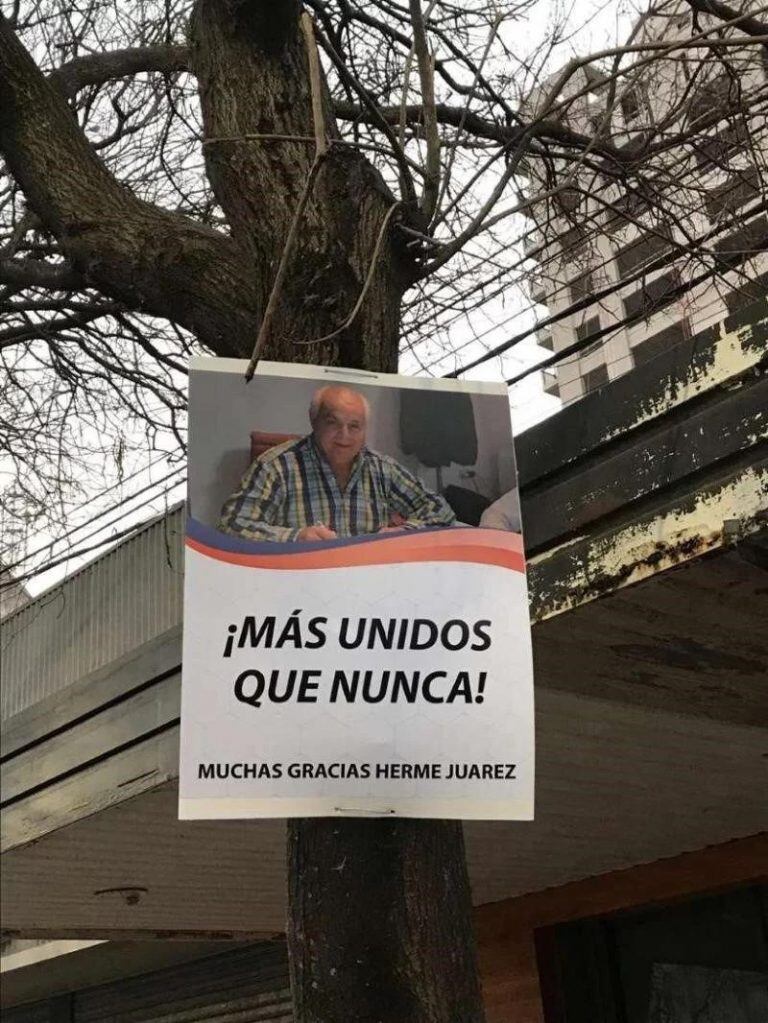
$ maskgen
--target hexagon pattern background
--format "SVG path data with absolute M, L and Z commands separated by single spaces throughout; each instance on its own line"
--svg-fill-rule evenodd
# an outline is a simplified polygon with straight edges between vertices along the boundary
M 534 730 L 531 643 L 525 575 L 506 568 L 468 562 L 424 562 L 307 570 L 271 570 L 228 564 L 188 548 L 186 561 L 180 787 L 181 818 L 365 815 L 506 819 L 533 818 Z M 338 640 L 341 620 L 350 617 L 353 635 L 357 619 L 430 619 L 440 626 L 449 620 L 490 621 L 491 646 L 485 651 L 447 650 L 439 642 L 428 650 L 342 649 Z M 335 671 L 371 671 L 376 690 L 384 672 L 447 672 L 447 681 L 437 680 L 430 689 L 436 697 L 448 695 L 458 672 L 467 671 L 474 691 L 480 671 L 487 673 L 483 702 L 428 703 L 421 695 L 413 702 L 390 699 L 391 687 L 381 702 L 330 700 Z M 275 639 L 291 616 L 297 616 L 305 639 L 308 619 L 324 617 L 327 642 L 317 650 L 287 642 L 280 648 L 234 648 L 229 658 L 223 657 L 230 624 L 239 626 L 249 614 L 260 624 L 267 615 L 276 617 Z M 234 682 L 242 672 L 258 670 L 267 678 L 275 670 L 281 691 L 291 670 L 320 670 L 315 702 L 272 702 L 264 695 L 258 708 L 236 699 Z M 449 778 L 471 765 L 516 765 L 513 778 Z M 431 777 L 416 779 L 392 777 L 393 765 L 425 765 Z M 220 777 L 200 777 L 199 764 L 218 765 Z M 245 763 L 262 777 L 233 777 L 232 768 L 242 776 Z

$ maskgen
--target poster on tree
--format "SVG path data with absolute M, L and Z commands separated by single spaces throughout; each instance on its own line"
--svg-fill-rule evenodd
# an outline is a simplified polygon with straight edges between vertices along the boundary
M 531 645 L 526 579 L 508 394 L 503 384 L 407 377 L 325 367 L 263 362 L 249 384 L 240 360 L 201 358 L 191 362 L 189 468 L 186 544 L 179 816 L 183 819 L 313 816 L 395 816 L 470 819 L 532 819 L 534 787 L 534 726 Z

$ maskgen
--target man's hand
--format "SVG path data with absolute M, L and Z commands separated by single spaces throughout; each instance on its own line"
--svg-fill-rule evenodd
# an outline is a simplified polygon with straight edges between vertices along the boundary
M 382 527 L 377 531 L 380 533 L 386 533 L 396 531 L 402 531 L 405 527 L 402 525 L 387 525 Z
M 302 528 L 298 534 L 297 541 L 308 541 L 331 540 L 337 538 L 337 533 L 333 530 L 322 524 L 318 524 Z

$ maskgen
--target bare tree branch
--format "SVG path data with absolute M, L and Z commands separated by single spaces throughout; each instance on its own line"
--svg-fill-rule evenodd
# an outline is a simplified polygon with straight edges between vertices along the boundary
M 101 85 L 113 80 L 145 72 L 171 72 L 190 69 L 188 47 L 175 46 L 159 47 L 129 48 L 80 57 L 65 64 L 51 73 L 48 78 L 54 82 L 69 96 L 73 96 L 81 89 L 90 85 Z M 525 127 L 514 128 L 498 120 L 486 119 L 464 106 L 454 106 L 444 103 L 434 103 L 435 121 L 446 126 L 458 127 L 462 124 L 468 135 L 505 144 L 513 142 L 520 137 Z M 333 103 L 333 114 L 340 119 L 377 125 L 382 117 L 389 125 L 397 126 L 401 112 L 400 106 L 379 107 L 375 115 L 368 107 L 337 99 Z M 590 139 L 554 121 L 543 121 L 537 125 L 535 136 L 586 146 Z M 407 124 L 416 125 L 423 123 L 424 111 L 421 104 L 407 104 L 402 110 Z M 605 142 L 598 148 L 616 159 L 622 158 L 619 150 Z
M 425 181 L 420 206 L 426 220 L 430 222 L 435 211 L 440 187 L 440 140 L 435 106 L 434 61 L 429 49 L 426 29 L 420 0 L 409 0 L 414 41 L 413 46 L 418 65 L 422 101 L 421 105 L 427 151 L 425 165 Z
M 253 280 L 231 240 L 201 224 L 140 201 L 118 183 L 95 154 L 75 122 L 61 94 L 46 80 L 19 42 L 5 17 L 0 16 L 0 146 L 10 169 L 39 218 L 56 237 L 73 267 L 102 292 L 133 308 L 168 317 L 194 331 L 204 341 L 232 354 L 243 352 L 237 340 L 252 330 L 259 307 Z
M 121 307 L 114 303 L 103 303 L 94 303 L 71 316 L 66 316 L 47 321 L 40 321 L 32 323 L 25 327 L 9 328 L 0 332 L 0 349 L 5 347 L 36 338 L 46 338 L 54 335 L 59 332 L 86 325 L 95 319 L 118 312 Z
M 73 97 L 83 88 L 94 85 L 101 85 L 112 80 L 146 72 L 160 72 L 166 74 L 189 70 L 189 48 L 185 46 L 160 46 L 126 48 L 81 56 L 65 63 L 50 73 L 48 77 L 67 97 Z
M 750 16 L 748 12 L 741 12 L 720 0 L 685 0 L 693 10 L 703 14 L 709 14 L 720 19 L 725 22 L 731 22 L 738 23 L 739 28 L 749 35 L 762 38 L 763 46 L 768 46 L 768 42 L 763 41 L 768 34 L 768 21 L 761 21 L 755 17 Z
M 10 285 L 14 288 L 41 288 L 53 291 L 70 291 L 81 290 L 87 286 L 85 278 L 66 263 L 51 263 L 30 259 L 0 260 L 0 284 Z

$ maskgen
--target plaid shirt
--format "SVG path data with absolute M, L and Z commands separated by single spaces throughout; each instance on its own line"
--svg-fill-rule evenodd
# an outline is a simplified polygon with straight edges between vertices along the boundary
M 296 540 L 302 527 L 324 524 L 343 537 L 376 532 L 390 523 L 394 515 L 403 517 L 402 528 L 454 525 L 455 516 L 443 498 L 427 490 L 419 479 L 391 458 L 364 448 L 356 458 L 346 487 L 342 493 L 329 464 L 310 435 L 297 441 L 290 441 L 272 448 L 254 461 L 244 476 L 238 489 L 223 506 L 218 529 L 246 539 L 284 542 Z

